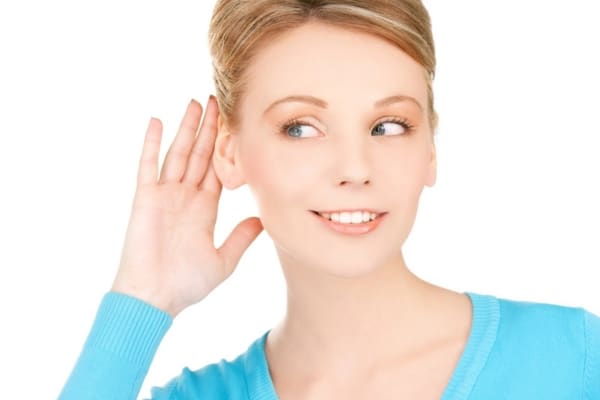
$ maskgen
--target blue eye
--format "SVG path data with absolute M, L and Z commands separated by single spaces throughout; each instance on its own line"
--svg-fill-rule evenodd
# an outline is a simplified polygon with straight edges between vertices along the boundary
M 377 124 L 373 131 L 375 132 L 374 136 L 391 136 L 404 135 L 409 133 L 414 127 L 405 120 L 393 119 L 383 121 Z M 385 125 L 392 126 L 388 129 L 384 129 L 380 127 L 387 126 Z M 390 131 L 392 132 L 389 134 L 385 134 Z M 396 128 L 393 128 L 395 124 Z
M 280 126 L 279 132 L 293 138 L 297 138 L 310 137 L 305 135 L 303 137 L 302 127 L 305 127 L 315 129 L 309 124 L 304 123 L 301 121 L 293 119 L 287 122 Z M 315 136 L 317 135 L 312 135 Z
M 374 136 L 401 136 L 409 133 L 415 128 L 405 120 L 393 118 L 378 123 L 372 132 Z M 311 136 L 303 135 L 303 127 L 310 128 L 316 131 L 313 126 L 298 119 L 292 119 L 279 126 L 279 133 L 280 133 L 292 138 L 300 138 L 311 137 Z M 317 136 L 315 133 L 312 136 Z

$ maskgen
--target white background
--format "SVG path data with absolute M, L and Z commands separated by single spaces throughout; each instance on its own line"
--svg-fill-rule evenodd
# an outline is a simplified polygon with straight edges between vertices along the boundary
M 2 188 L 0 215 L 0 286 L 2 322 L 0 348 L 3 398 L 56 398 L 82 347 L 102 296 L 109 288 L 117 268 L 129 215 L 143 136 L 150 116 L 160 117 L 165 125 L 161 162 L 191 96 L 205 104 L 209 93 L 214 93 L 207 42 L 207 29 L 214 1 L 138 2 L 109 1 L 91 2 L 57 0 L 0 3 L 0 169 Z M 506 298 L 580 306 L 600 315 L 598 276 L 600 264 L 600 134 L 598 114 L 600 87 L 597 41 L 600 31 L 594 1 L 568 1 L 426 1 L 432 17 L 439 62 L 434 92 L 441 121 L 437 137 L 438 183 L 423 193 L 416 223 L 404 249 L 408 267 L 427 280 L 460 291 L 472 291 Z M 162 385 L 186 366 L 194 369 L 238 354 L 281 318 L 285 304 L 285 285 L 270 241 L 264 231 L 243 257 L 235 273 L 201 303 L 181 313 L 162 343 L 140 394 L 148 397 L 150 385 Z M 240 219 L 257 214 L 246 186 L 235 191 L 223 191 L 215 239 L 219 246 Z

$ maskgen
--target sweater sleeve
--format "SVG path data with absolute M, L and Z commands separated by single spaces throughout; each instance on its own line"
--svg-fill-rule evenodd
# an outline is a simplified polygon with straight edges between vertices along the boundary
M 98 399 L 109 400 L 127 400 L 136 398 L 159 345 L 174 320 L 169 314 L 139 299 L 116 292 L 108 292 L 102 299 L 90 332 L 77 361 L 59 396 L 59 400 L 94 400 Z
M 600 317 L 585 310 L 584 318 L 586 350 L 584 373 L 584 400 L 600 400 Z

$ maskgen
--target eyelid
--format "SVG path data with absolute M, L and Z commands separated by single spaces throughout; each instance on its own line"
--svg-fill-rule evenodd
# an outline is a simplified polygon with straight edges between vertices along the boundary
M 405 126 L 406 129 L 410 131 L 411 130 L 415 129 L 416 126 L 411 123 L 407 117 L 395 116 L 386 116 L 388 117 L 383 117 L 377 121 L 374 125 L 375 126 L 379 124 L 387 122 L 391 122 L 399 124 Z
M 312 122 L 311 120 L 315 120 L 316 118 L 309 115 L 305 116 L 300 115 L 302 116 L 294 117 L 293 117 L 287 120 L 287 122 L 284 122 L 284 126 L 286 124 L 292 124 L 292 123 L 304 125 L 309 125 L 314 127 L 317 129 L 321 129 L 317 127 L 320 124 Z

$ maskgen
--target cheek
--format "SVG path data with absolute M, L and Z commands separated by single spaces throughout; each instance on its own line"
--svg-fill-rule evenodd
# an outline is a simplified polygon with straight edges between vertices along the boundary
M 286 211 L 309 209 L 309 200 L 310 188 L 316 188 L 316 180 L 320 176 L 319 166 L 300 155 L 287 153 L 276 146 L 255 146 L 247 149 L 242 155 L 244 173 L 247 183 L 254 194 L 263 215 L 262 211 L 279 214 Z
M 392 193 L 394 197 L 403 197 L 409 199 L 417 198 L 426 182 L 429 170 L 431 154 L 424 146 L 415 146 L 405 149 L 399 149 L 392 154 L 381 155 L 380 159 L 383 160 L 379 166 L 379 171 L 375 175 L 375 180 L 379 176 Z

